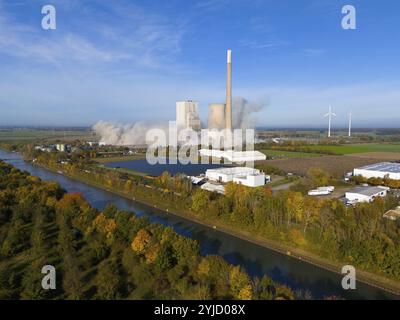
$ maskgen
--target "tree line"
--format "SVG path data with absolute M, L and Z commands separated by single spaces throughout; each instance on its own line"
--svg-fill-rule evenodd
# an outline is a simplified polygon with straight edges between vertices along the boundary
M 234 266 L 228 263 L 220 256 L 200 256 L 199 245 L 196 241 L 177 234 L 172 228 L 149 222 L 146 218 L 140 217 L 131 212 L 119 210 L 111 204 L 101 211 L 90 206 L 80 193 L 68 193 L 56 183 L 43 181 L 0 161 L 0 299 L 293 299 L 295 295 L 291 289 L 284 285 L 279 285 L 266 276 L 260 279 L 251 277 L 239 266 Z M 41 288 L 42 267 L 49 264 L 55 266 L 57 273 L 57 290 L 45 290 Z

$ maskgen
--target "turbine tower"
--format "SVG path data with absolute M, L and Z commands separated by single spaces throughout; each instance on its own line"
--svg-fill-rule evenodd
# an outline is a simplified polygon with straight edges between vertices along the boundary
M 328 113 L 324 115 L 324 117 L 328 117 L 328 137 L 331 137 L 331 124 L 332 116 L 335 117 L 336 117 L 336 114 L 331 111 L 331 106 L 329 106 L 329 111 Z
M 350 112 L 349 115 L 349 126 L 348 133 L 348 137 L 351 137 L 352 121 L 352 112 Z

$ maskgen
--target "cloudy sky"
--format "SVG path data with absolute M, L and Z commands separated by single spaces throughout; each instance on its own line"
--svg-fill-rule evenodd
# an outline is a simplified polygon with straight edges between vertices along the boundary
M 257 115 L 258 125 L 271 127 L 290 126 L 324 126 L 326 121 L 322 116 L 331 104 L 337 116 L 335 126 L 344 126 L 349 112 L 353 112 L 355 126 L 398 127 L 400 122 L 400 2 L 396 0 L 196 0 L 51 0 L 0 0 L 0 125 L 91 125 L 100 120 L 130 123 L 141 121 L 154 122 L 172 120 L 175 116 L 175 101 L 188 98 L 199 101 L 202 119 L 206 121 L 208 104 L 214 102 L 223 102 L 225 97 L 226 49 L 233 49 L 233 95 L 252 101 L 268 101 L 268 106 Z M 357 8 L 357 30 L 342 30 L 341 23 L 343 5 L 352 3 Z M 42 6 L 52 4 L 56 7 L 57 30 L 42 30 Z

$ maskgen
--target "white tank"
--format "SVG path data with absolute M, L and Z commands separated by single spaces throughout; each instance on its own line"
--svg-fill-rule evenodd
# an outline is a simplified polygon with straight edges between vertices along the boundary
M 218 103 L 214 103 L 209 105 L 208 122 L 208 129 L 214 129 L 221 130 L 225 129 L 226 124 L 225 119 L 225 104 Z

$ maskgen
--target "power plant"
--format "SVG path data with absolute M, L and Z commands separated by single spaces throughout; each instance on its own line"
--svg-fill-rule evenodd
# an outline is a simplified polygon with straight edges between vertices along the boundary
M 228 130 L 232 130 L 232 53 L 230 49 L 227 52 L 227 74 L 226 95 L 226 113 L 225 111 L 226 128 Z
M 221 130 L 225 129 L 228 130 L 232 130 L 232 53 L 230 49 L 227 52 L 227 70 L 226 93 L 226 103 L 213 103 L 209 105 L 208 122 L 208 129 L 214 129 Z
M 227 130 L 231 131 L 232 129 L 232 52 L 229 48 L 227 51 L 227 69 L 226 92 L 226 103 L 213 103 L 209 104 L 208 117 L 208 129 Z M 178 130 L 185 129 L 192 129 L 197 131 L 201 129 L 200 119 L 198 111 L 198 103 L 190 100 L 176 102 L 176 119 Z

